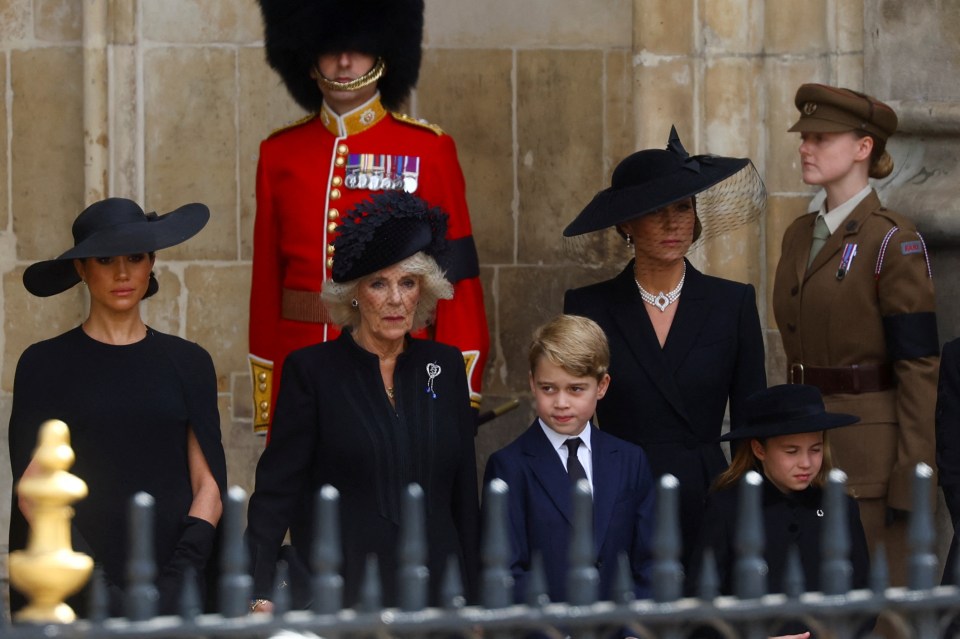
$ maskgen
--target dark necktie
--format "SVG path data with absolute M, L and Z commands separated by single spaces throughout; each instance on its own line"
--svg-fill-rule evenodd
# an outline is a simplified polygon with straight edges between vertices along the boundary
M 580 437 L 567 439 L 564 444 L 568 449 L 567 469 L 570 480 L 572 486 L 576 486 L 578 480 L 587 478 L 585 470 L 578 458 L 577 453 L 579 447 L 582 442 Z

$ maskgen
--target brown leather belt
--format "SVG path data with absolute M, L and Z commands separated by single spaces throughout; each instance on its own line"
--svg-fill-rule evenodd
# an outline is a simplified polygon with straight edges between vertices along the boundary
M 321 292 L 305 291 L 283 288 L 282 293 L 281 315 L 284 319 L 314 323 L 334 324 L 321 300 Z
M 894 384 L 893 372 L 890 366 L 886 364 L 875 364 L 855 365 L 844 367 L 815 367 L 796 363 L 789 366 L 787 372 L 788 383 L 807 384 L 818 387 L 823 395 L 846 393 L 853 394 L 882 391 L 892 388 Z

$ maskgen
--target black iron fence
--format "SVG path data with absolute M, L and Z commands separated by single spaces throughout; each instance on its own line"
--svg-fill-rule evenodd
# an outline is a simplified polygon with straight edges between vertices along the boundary
M 152 499 L 143 494 L 134 498 L 131 513 L 131 550 L 126 618 L 107 619 L 105 593 L 95 580 L 91 592 L 90 619 L 62 625 L 13 624 L 0 627 L 0 635 L 19 638 L 62 637 L 268 637 L 285 630 L 328 637 L 405 636 L 524 637 L 536 632 L 547 637 L 589 639 L 624 633 L 638 637 L 671 639 L 696 635 L 706 626 L 721 637 L 763 638 L 773 633 L 785 618 L 802 620 L 819 637 L 853 638 L 865 620 L 885 612 L 900 637 L 943 637 L 960 611 L 960 588 L 941 585 L 935 553 L 930 468 L 920 464 L 916 472 L 910 530 L 911 556 L 892 560 L 909 562 L 909 583 L 907 588 L 887 588 L 887 560 L 881 552 L 872 559 L 870 589 L 850 591 L 849 533 L 842 512 L 846 477 L 834 470 L 827 486 L 821 569 L 822 592 L 806 592 L 798 561 L 782 584 L 767 584 L 759 477 L 748 476 L 740 487 L 742 494 L 734 596 L 718 596 L 717 570 L 703 569 L 696 598 L 683 598 L 684 576 L 679 559 L 678 486 L 675 478 L 666 475 L 659 481 L 651 600 L 635 601 L 630 567 L 624 556 L 610 601 L 597 601 L 598 577 L 593 563 L 592 504 L 588 486 L 578 486 L 574 494 L 575 516 L 568 580 L 569 602 L 549 602 L 541 566 L 534 566 L 526 604 L 514 605 L 506 515 L 507 485 L 497 480 L 486 488 L 480 605 L 465 605 L 460 574 L 454 561 L 444 577 L 441 607 L 427 607 L 426 535 L 420 487 L 411 484 L 404 496 L 399 572 L 385 577 L 399 579 L 400 606 L 384 610 L 380 604 L 380 577 L 373 561 L 357 609 L 343 609 L 337 490 L 327 486 L 318 492 L 311 565 L 313 598 L 310 611 L 291 611 L 285 587 L 275 589 L 273 614 L 248 614 L 252 586 L 243 539 L 245 495 L 239 488 L 230 489 L 223 519 L 224 545 L 220 559 L 219 614 L 202 614 L 197 589 L 184 587 L 179 616 L 156 617 L 155 566 L 152 559 Z

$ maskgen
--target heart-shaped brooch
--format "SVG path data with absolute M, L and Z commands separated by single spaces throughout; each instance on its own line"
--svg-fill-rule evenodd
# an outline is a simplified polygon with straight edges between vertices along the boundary
M 426 364 L 426 370 L 428 377 L 428 381 L 426 389 L 426 392 L 431 395 L 434 400 L 437 396 L 434 389 L 434 380 L 441 374 L 441 367 L 435 362 Z

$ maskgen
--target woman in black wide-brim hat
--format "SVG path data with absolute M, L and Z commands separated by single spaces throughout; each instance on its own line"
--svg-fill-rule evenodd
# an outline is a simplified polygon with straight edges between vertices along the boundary
M 473 595 L 478 571 L 479 512 L 473 426 L 464 363 L 457 348 L 410 335 L 432 321 L 438 300 L 451 298 L 453 289 L 438 265 L 446 249 L 447 214 L 414 195 L 393 191 L 375 195 L 346 214 L 337 231 L 331 281 L 324 285 L 323 299 L 330 316 L 344 331 L 334 340 L 294 351 L 285 361 L 271 438 L 257 466 L 255 488 L 249 503 L 247 536 L 254 582 L 253 612 L 270 612 L 278 559 L 286 559 L 291 570 L 294 606 L 306 606 L 310 601 L 309 579 L 301 578 L 310 562 L 314 500 L 318 489 L 327 484 L 339 491 L 344 607 L 358 604 L 368 555 L 378 556 L 384 606 L 397 606 L 400 529 L 403 493 L 412 482 L 423 489 L 430 601 L 439 606 L 441 584 L 451 559 L 457 564 L 468 595 Z M 293 552 L 281 546 L 289 529 Z
M 763 556 L 767 566 L 767 592 L 784 593 L 791 553 L 796 552 L 806 592 L 821 591 L 821 548 L 825 515 L 824 488 L 833 466 L 828 431 L 858 422 L 860 418 L 847 414 L 826 412 L 821 394 L 816 387 L 799 384 L 772 386 L 750 396 L 745 403 L 745 413 L 742 427 L 725 435 L 724 440 L 741 442 L 728 469 L 717 478 L 709 498 L 690 573 L 691 582 L 695 584 L 701 574 L 706 550 L 712 550 L 721 595 L 733 595 L 737 553 L 740 482 L 752 470 L 762 477 L 762 517 L 765 539 Z M 844 513 L 850 541 L 851 589 L 867 588 L 869 579 L 869 553 L 856 499 L 846 496 Z M 788 621 L 776 634 L 799 633 L 807 629 L 801 624 Z
M 673 129 L 666 149 L 647 149 L 628 156 L 614 170 L 611 187 L 599 192 L 563 233 L 572 236 L 614 227 L 625 240 L 634 258 L 616 278 L 565 293 L 564 312 L 590 317 L 603 327 L 611 346 L 611 385 L 597 409 L 599 428 L 645 448 L 656 478 L 668 472 L 680 479 L 683 556 L 686 561 L 700 525 L 704 500 L 711 480 L 728 466 L 718 441 L 729 401 L 731 426 L 736 429 L 742 420 L 742 402 L 749 394 L 766 387 L 763 342 L 753 286 L 703 275 L 684 257 L 695 240 L 756 219 L 765 199 L 762 184 L 748 159 L 688 155 Z
M 51 418 L 66 422 L 77 461 L 71 470 L 88 484 L 89 496 L 75 505 L 73 546 L 93 556 L 102 569 L 108 586 L 110 614 L 122 616 L 128 546 L 127 513 L 132 495 L 143 490 L 155 499 L 155 540 L 160 613 L 176 613 L 185 575 L 191 568 L 198 577 L 197 587 L 204 593 L 204 569 L 211 554 L 222 509 L 221 495 L 226 485 L 225 459 L 220 437 L 216 374 L 209 354 L 198 345 L 147 327 L 141 318 L 141 301 L 157 292 L 159 283 L 152 272 L 156 251 L 179 244 L 199 232 L 210 218 L 207 206 L 191 203 L 165 215 L 146 214 L 135 202 L 113 197 L 88 206 L 74 221 L 74 247 L 57 257 L 27 267 L 22 278 L 29 293 L 43 297 L 55 295 L 82 283 L 89 293 L 89 313 L 81 325 L 59 336 L 32 345 L 22 354 L 16 369 L 9 434 L 12 475 L 16 480 L 35 471 L 31 458 L 40 425 Z M 31 503 L 13 498 L 9 544 L 10 551 L 25 547 Z M 69 602 L 83 617 L 87 595 L 82 591 Z M 11 591 L 11 607 L 15 611 L 25 603 L 18 592 Z

